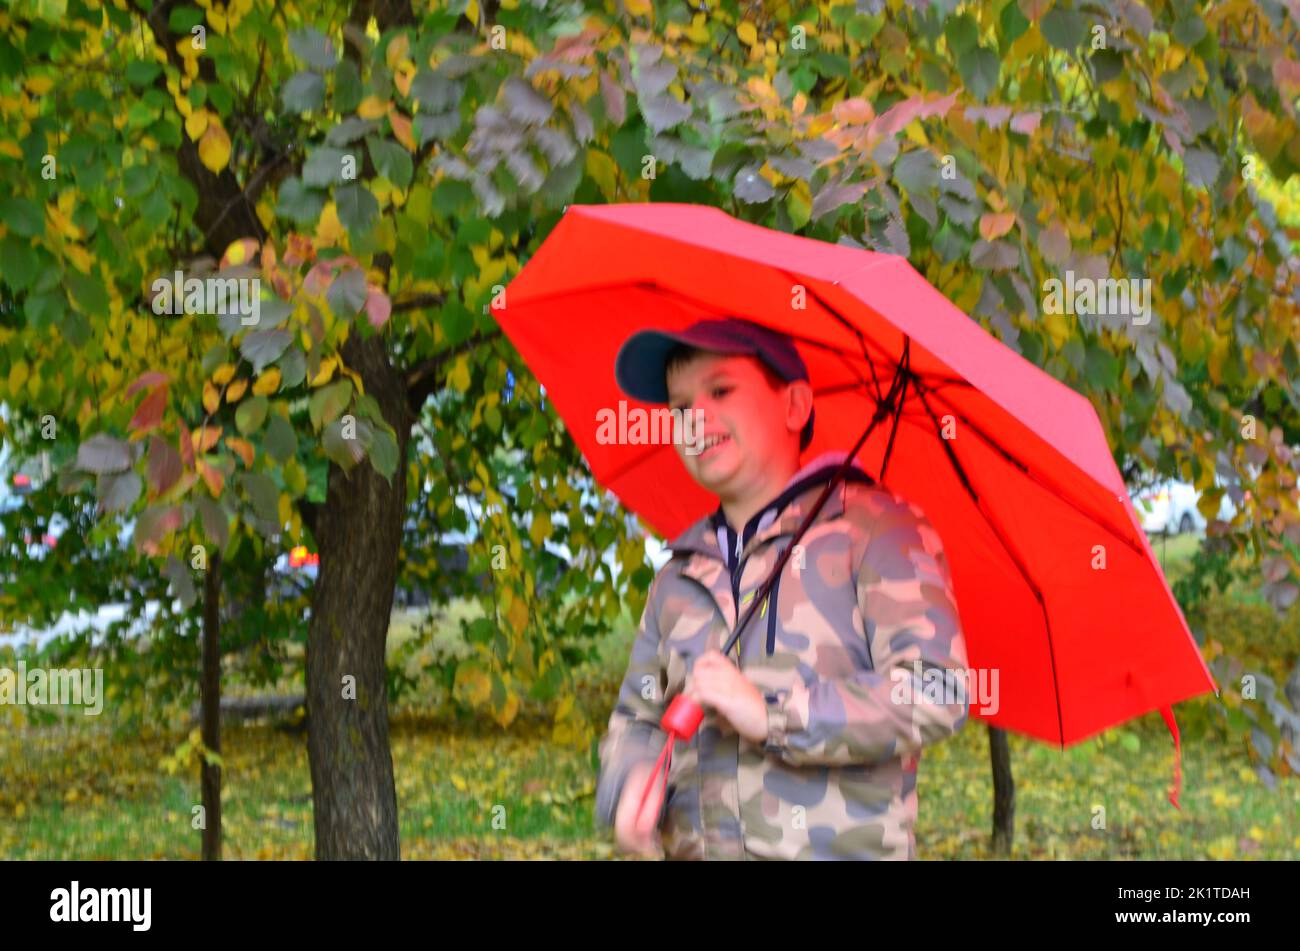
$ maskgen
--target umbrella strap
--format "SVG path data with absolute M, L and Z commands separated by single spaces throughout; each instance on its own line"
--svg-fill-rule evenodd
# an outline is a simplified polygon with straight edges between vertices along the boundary
M 671 763 L 672 748 L 677 734 L 669 732 L 664 746 L 655 764 L 654 770 L 647 781 L 638 806 L 634 819 L 639 817 L 651 790 L 655 784 L 661 768 L 663 769 L 663 785 L 665 792 Z
M 1171 706 L 1164 706 L 1160 711 L 1172 735 L 1175 751 L 1174 785 L 1169 797 L 1171 804 L 1181 811 L 1181 807 L 1178 801 L 1181 789 L 1182 774 L 1181 767 L 1181 748 L 1179 731 Z

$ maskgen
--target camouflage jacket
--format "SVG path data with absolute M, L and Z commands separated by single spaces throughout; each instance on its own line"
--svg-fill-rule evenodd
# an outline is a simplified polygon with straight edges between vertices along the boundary
M 968 661 L 941 541 L 918 507 L 875 485 L 860 469 L 857 478 L 837 486 L 789 559 L 767 601 L 751 619 L 732 656 L 768 702 L 768 741 L 758 745 L 739 736 L 709 711 L 690 743 L 676 744 L 658 828 L 666 859 L 910 859 L 915 857 L 916 779 L 922 746 L 950 735 L 964 724 L 970 707 L 965 693 L 922 696 L 921 671 L 940 667 L 948 681 L 961 680 Z M 798 473 L 784 492 L 743 528 L 738 558 L 719 543 L 736 537 L 719 510 L 695 523 L 669 545 L 674 555 L 653 580 L 615 708 L 601 745 L 595 821 L 611 827 L 626 775 L 637 762 L 655 762 L 667 735 L 657 726 L 667 704 L 682 689 L 695 657 L 722 646 L 836 468 L 827 455 Z

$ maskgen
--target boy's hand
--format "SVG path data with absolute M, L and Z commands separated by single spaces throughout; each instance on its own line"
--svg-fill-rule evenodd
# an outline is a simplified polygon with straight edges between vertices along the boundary
M 695 662 L 691 673 L 687 679 L 684 692 L 702 706 L 716 711 L 739 734 L 746 739 L 759 744 L 766 742 L 768 731 L 768 716 L 766 703 L 761 693 L 730 660 L 715 649 L 700 656 Z
M 655 856 L 657 850 L 655 832 L 663 798 L 663 779 L 661 775 L 646 798 L 644 807 L 638 816 L 636 810 L 654 767 L 648 763 L 634 766 L 629 772 L 625 780 L 615 818 L 615 834 L 617 847 L 624 852 L 647 857 Z

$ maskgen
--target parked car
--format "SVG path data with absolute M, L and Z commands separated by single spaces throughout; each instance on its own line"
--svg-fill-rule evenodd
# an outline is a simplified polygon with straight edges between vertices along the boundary
M 1207 523 L 1197 506 L 1201 495 L 1190 483 L 1165 479 L 1133 494 L 1133 503 L 1139 515 L 1143 529 L 1149 533 L 1173 535 L 1205 530 Z M 1226 493 L 1222 496 L 1218 516 L 1219 520 L 1228 521 L 1234 516 L 1235 508 Z

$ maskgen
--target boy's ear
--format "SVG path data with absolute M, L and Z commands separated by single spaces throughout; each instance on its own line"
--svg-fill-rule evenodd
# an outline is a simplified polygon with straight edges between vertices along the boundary
M 802 431 L 812 411 L 813 405 L 813 390 L 807 381 L 797 380 L 788 384 L 788 388 L 786 392 L 786 423 L 791 432 L 797 435 Z

